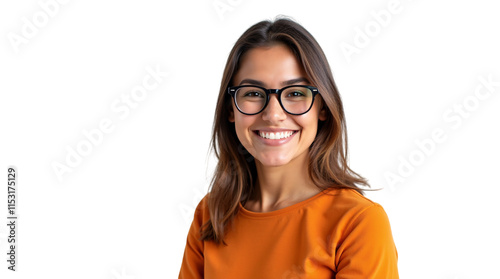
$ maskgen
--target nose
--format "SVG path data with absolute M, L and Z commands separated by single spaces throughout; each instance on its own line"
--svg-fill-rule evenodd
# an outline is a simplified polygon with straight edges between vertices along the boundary
M 262 113 L 262 116 L 263 120 L 268 121 L 272 123 L 277 123 L 280 121 L 284 120 L 286 117 L 286 113 L 283 109 L 279 103 L 278 97 L 277 94 L 270 94 L 269 99 L 270 97 L 269 102 L 266 107 Z

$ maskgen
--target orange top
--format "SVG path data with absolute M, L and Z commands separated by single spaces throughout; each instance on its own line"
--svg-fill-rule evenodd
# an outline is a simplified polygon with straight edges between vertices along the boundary
M 246 210 L 240 203 L 239 212 L 233 220 L 233 225 L 228 226 L 225 241 L 228 246 L 218 245 L 211 241 L 199 241 L 199 228 L 209 217 L 205 196 L 196 209 L 193 222 L 190 228 L 179 277 L 181 279 L 201 278 L 214 279 L 264 279 L 311 278 L 317 279 L 330 278 L 342 279 L 347 278 L 387 278 L 392 279 L 399 278 L 397 266 L 397 252 L 393 239 L 388 218 L 383 208 L 378 204 L 369 200 L 354 190 L 346 189 L 328 189 L 308 199 L 291 206 L 271 212 L 259 213 Z

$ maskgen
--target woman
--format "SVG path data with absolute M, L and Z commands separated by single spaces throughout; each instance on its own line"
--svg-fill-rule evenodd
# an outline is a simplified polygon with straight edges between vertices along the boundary
M 347 137 L 342 103 L 325 55 L 312 35 L 300 25 L 287 19 L 272 21 L 262 21 L 249 28 L 237 41 L 230 54 L 224 71 L 214 120 L 212 145 L 219 160 L 211 184 L 211 189 L 198 205 L 188 236 L 179 278 L 255 279 L 270 278 L 398 278 L 396 249 L 386 213 L 380 205 L 365 198 L 359 185 L 368 186 L 368 181 L 347 167 Z

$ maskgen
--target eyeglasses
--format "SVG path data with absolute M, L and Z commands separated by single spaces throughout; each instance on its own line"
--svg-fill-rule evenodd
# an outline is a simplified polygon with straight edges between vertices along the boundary
M 314 102 L 315 97 L 319 92 L 316 87 L 305 85 L 293 85 L 278 89 L 267 89 L 259 86 L 249 85 L 228 87 L 228 93 L 233 97 L 235 105 L 240 112 L 247 115 L 254 115 L 263 111 L 269 103 L 270 98 L 270 94 L 277 94 L 279 103 L 285 112 L 294 115 L 301 115 L 307 113 L 311 108 Z

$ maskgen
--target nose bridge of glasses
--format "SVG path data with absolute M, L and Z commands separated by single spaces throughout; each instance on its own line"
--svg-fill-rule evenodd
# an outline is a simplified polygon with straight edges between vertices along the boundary
M 268 94 L 280 94 L 278 93 L 282 90 L 278 89 L 267 89 Z
M 275 94 L 276 100 L 277 101 L 279 102 L 279 99 L 281 96 L 280 97 L 281 93 L 281 89 L 269 89 L 265 90 L 267 91 L 269 103 L 271 100 L 272 94 Z
M 268 99 L 268 103 L 271 102 L 273 94 L 275 94 L 275 98 L 278 103 L 280 103 L 279 99 L 280 95 L 280 89 L 267 89 Z
M 267 89 L 268 97 L 268 101 L 264 108 L 264 113 L 265 117 L 269 117 L 270 115 L 279 116 L 286 114 L 284 109 L 279 98 L 281 94 L 281 90 L 279 89 Z M 272 96 L 275 95 L 274 97 Z

